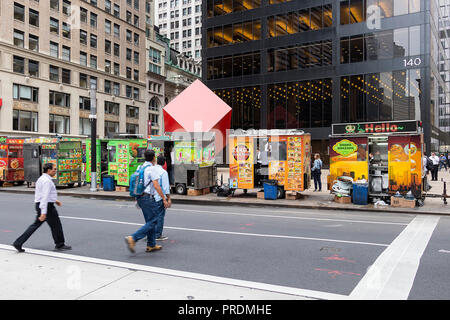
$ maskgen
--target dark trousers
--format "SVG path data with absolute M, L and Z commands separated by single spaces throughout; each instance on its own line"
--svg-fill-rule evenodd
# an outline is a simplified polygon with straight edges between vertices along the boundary
M 65 244 L 65 241 L 61 222 L 59 216 L 55 207 L 53 203 L 48 203 L 46 219 L 42 222 L 38 219 L 41 215 L 41 211 L 39 207 L 39 203 L 35 203 L 35 207 L 37 214 L 36 218 L 33 224 L 30 225 L 20 237 L 15 240 L 14 245 L 22 246 L 37 229 L 45 222 L 47 222 L 51 230 L 52 236 L 54 240 L 56 247 L 59 247 Z
M 313 170 L 312 173 L 314 180 L 314 184 L 315 190 L 317 190 L 321 191 L 322 187 L 321 178 L 321 172 L 317 170 Z
M 432 181 L 437 181 L 438 179 L 438 165 L 433 165 L 433 166 L 431 170 L 432 177 Z

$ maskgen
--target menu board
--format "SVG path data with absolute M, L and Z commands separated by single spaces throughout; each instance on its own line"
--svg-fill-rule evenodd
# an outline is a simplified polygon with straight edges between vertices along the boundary
M 128 185 L 129 183 L 128 167 L 129 159 L 129 149 L 128 144 L 122 143 L 117 145 L 118 154 L 117 177 L 117 181 L 118 185 Z
M 238 188 L 245 189 L 250 189 L 254 188 L 254 174 L 253 170 L 254 166 L 253 160 L 254 146 L 254 142 L 252 138 L 244 137 L 234 137 L 236 138 L 231 138 L 230 143 L 231 146 L 230 151 L 230 179 L 233 180 L 233 186 Z
M 60 142 L 57 154 L 58 184 L 68 184 L 80 181 L 80 176 L 82 164 L 82 150 L 80 142 Z M 56 147 L 56 143 L 54 146 Z
M 42 144 L 41 148 L 42 150 L 42 155 L 41 159 L 42 167 L 47 163 L 51 163 L 59 169 L 57 165 L 57 155 L 56 144 L 51 143 L 53 144 Z
M 285 187 L 286 190 L 301 191 L 303 183 L 303 161 L 302 138 L 298 136 L 294 136 L 292 137 L 288 137 L 287 150 L 287 179 Z

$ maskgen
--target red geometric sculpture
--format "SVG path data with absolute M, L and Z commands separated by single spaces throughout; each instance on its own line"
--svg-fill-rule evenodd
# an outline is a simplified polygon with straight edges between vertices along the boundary
M 205 85 L 200 80 L 196 80 L 163 108 L 163 112 L 165 132 L 174 132 L 178 131 L 193 132 L 216 132 L 216 142 L 219 137 L 219 132 L 223 138 L 223 142 L 226 142 L 226 130 L 230 129 L 231 121 L 231 115 L 232 109 L 221 99 Z

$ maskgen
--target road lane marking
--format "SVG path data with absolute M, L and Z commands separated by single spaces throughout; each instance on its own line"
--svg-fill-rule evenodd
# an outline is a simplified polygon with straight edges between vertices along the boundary
M 442 249 L 437 252 L 444 253 L 450 253 L 450 251 Z
M 285 239 L 304 240 L 316 241 L 329 242 L 334 242 L 352 244 L 365 245 L 387 247 L 390 245 L 386 244 L 374 243 L 366 242 L 350 241 L 346 240 L 328 239 L 319 238 L 303 237 L 293 236 L 264 234 L 236 232 L 216 230 L 204 229 L 188 228 L 174 227 L 164 226 L 165 229 L 170 229 L 184 231 L 189 231 L 210 233 L 227 234 L 231 235 L 248 236 L 260 237 L 277 238 Z M 120 224 L 142 226 L 142 223 L 137 223 L 109 220 L 90 218 L 75 217 L 67 216 L 60 216 L 61 218 L 77 220 L 81 220 L 98 222 L 102 222 Z
M 420 264 L 420 260 L 439 221 L 439 217 L 433 216 L 417 216 L 400 234 L 376 260 L 372 266 L 370 266 L 366 274 L 354 289 L 350 295 L 351 299 L 373 300 L 377 299 L 388 300 L 406 300 L 408 297 L 414 282 L 415 277 Z
M 270 284 L 229 278 L 176 270 L 157 267 L 148 266 L 117 261 L 80 256 L 71 254 L 24 248 L 26 252 L 20 254 L 32 254 L 81 262 L 91 263 L 111 267 L 123 268 L 131 270 L 154 273 L 168 276 L 184 278 L 225 285 L 246 288 L 290 295 L 316 299 L 331 300 L 346 300 L 349 296 L 324 292 Z M 16 250 L 11 246 L 0 244 L 0 249 L 14 251 Z

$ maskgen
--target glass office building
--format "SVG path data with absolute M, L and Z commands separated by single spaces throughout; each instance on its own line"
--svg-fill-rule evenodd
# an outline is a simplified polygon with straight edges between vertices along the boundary
M 449 18 L 439 0 L 290 0 L 203 0 L 203 71 L 203 81 L 233 109 L 232 128 L 280 128 L 300 128 L 312 134 L 314 152 L 328 153 L 328 140 L 332 123 L 422 119 L 427 150 L 438 150 L 439 146 L 450 145 L 448 130 L 441 130 L 446 115 L 441 106 L 449 102 L 449 88 L 444 69 L 448 64 L 448 33 L 442 32 L 443 21 Z

